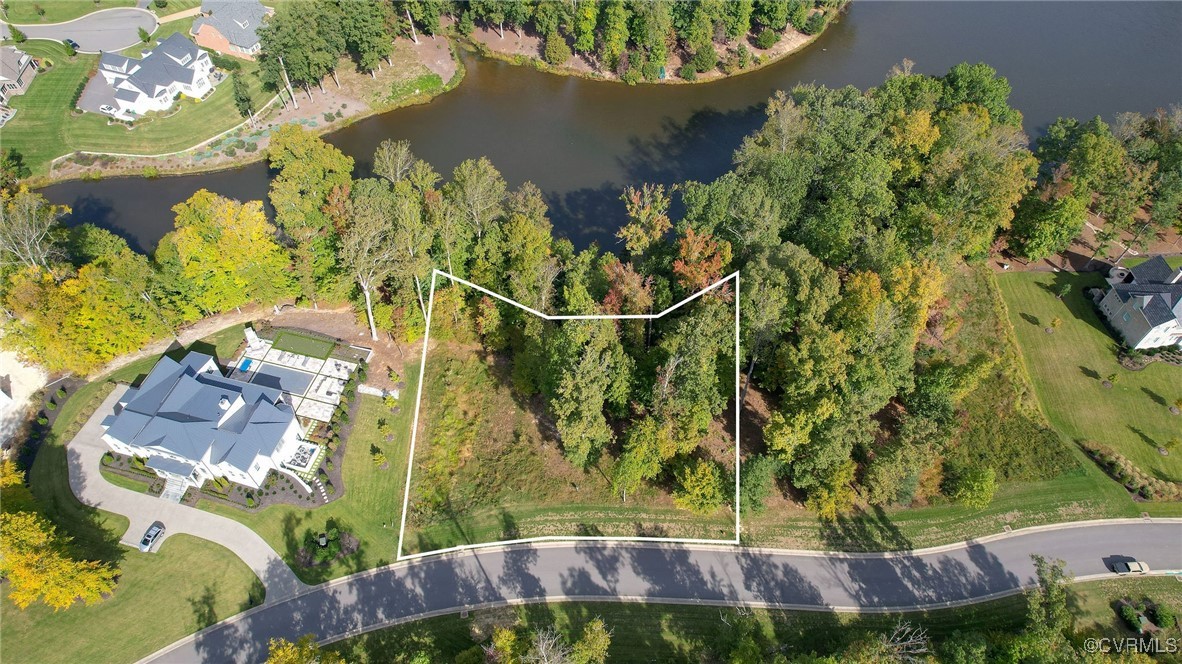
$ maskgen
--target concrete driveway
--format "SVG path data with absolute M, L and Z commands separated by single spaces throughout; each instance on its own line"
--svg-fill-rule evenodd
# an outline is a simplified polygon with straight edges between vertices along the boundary
M 105 480 L 100 473 L 101 456 L 109 449 L 102 441 L 101 421 L 110 414 L 127 388 L 121 384 L 108 397 L 67 446 L 68 471 L 71 488 L 82 503 L 129 517 L 130 525 L 120 542 L 134 548 L 149 526 L 157 520 L 166 526 L 165 538 L 177 533 L 187 533 L 222 545 L 242 559 L 255 573 L 266 588 L 266 603 L 288 598 L 308 588 L 266 542 L 249 528 L 235 521 L 197 509 L 118 487 Z M 155 555 L 141 553 L 137 550 L 126 555 Z
M 147 10 L 136 8 L 113 8 L 94 12 L 68 22 L 53 24 L 17 24 L 18 28 L 30 39 L 46 39 L 62 42 L 68 38 L 78 43 L 80 52 L 89 53 L 118 51 L 131 46 L 142 43 L 138 33 L 140 27 L 153 33 L 157 26 L 156 16 Z M 0 37 L 9 38 L 10 32 L 7 24 L 0 24 Z

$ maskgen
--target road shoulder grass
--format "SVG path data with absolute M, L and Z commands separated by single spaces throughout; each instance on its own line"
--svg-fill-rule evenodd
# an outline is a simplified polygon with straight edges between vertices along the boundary
M 454 661 L 458 653 L 487 642 L 494 628 L 520 626 L 533 631 L 551 626 L 572 642 L 579 637 L 585 624 L 599 616 L 613 632 L 608 661 L 650 661 L 679 662 L 724 661 L 736 635 L 730 626 L 747 619 L 753 620 L 755 636 L 768 650 L 792 655 L 836 653 L 865 634 L 891 631 L 901 618 L 926 629 L 933 641 L 941 641 L 967 631 L 1016 633 L 1025 626 L 1028 605 L 1024 596 L 1017 595 L 960 608 L 902 614 L 863 614 L 728 608 L 632 603 L 576 602 L 541 604 L 474 611 L 464 617 L 453 615 L 434 618 L 376 631 L 337 642 L 330 647 L 357 664 L 410 662 L 418 653 L 426 654 L 429 661 Z M 1182 584 L 1170 578 L 1152 577 L 1081 583 L 1069 588 L 1069 601 L 1076 633 L 1114 638 L 1135 636 L 1120 621 L 1113 607 L 1124 597 L 1136 601 L 1146 598 L 1182 607 Z M 1178 627 L 1167 634 L 1177 637 Z
M 4 21 L 19 24 L 48 24 L 69 21 L 100 10 L 124 7 L 132 7 L 136 5 L 136 0 L 5 0 Z M 37 13 L 38 6 L 44 11 L 44 15 Z

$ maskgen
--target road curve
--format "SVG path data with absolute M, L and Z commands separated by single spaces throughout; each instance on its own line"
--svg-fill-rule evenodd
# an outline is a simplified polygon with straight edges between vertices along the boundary
M 903 553 L 852 554 L 636 543 L 550 543 L 468 551 L 391 565 L 316 586 L 300 595 L 252 609 L 160 650 L 140 662 L 259 662 L 265 660 L 268 639 L 278 636 L 293 640 L 309 632 L 326 641 L 396 623 L 468 609 L 544 600 L 633 601 L 721 605 L 740 604 L 800 609 L 877 611 L 934 608 L 971 602 L 1012 593 L 1034 582 L 1033 553 L 1063 560 L 1076 578 L 1107 574 L 1111 561 L 1136 557 L 1155 570 L 1182 570 L 1182 520 L 1122 520 L 1021 531 L 984 541 Z
M 156 16 L 145 9 L 127 7 L 99 10 L 69 21 L 51 24 L 17 24 L 18 28 L 30 39 L 47 39 L 60 42 L 70 38 L 77 42 L 79 52 L 90 53 L 118 51 L 142 42 L 139 36 L 139 29 L 143 28 L 150 33 L 154 32 L 157 26 Z M 0 38 L 9 38 L 8 24 L 0 24 Z

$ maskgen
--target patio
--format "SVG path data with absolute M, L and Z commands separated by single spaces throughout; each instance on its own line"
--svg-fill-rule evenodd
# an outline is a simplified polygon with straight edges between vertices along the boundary
M 283 391 L 286 395 L 298 417 L 327 423 L 340 402 L 346 382 L 357 367 L 356 363 L 332 357 L 318 358 L 274 347 L 274 341 L 260 338 L 251 339 L 248 335 L 248 347 L 233 365 L 234 369 L 230 377 Z M 290 337 L 291 333 L 280 332 Z

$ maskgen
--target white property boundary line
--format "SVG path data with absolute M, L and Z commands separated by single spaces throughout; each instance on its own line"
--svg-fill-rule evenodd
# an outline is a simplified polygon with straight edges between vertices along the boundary
M 403 561 L 467 550 L 536 542 L 594 541 L 599 542 L 644 542 L 730 545 L 741 544 L 740 466 L 740 358 L 740 273 L 736 271 L 656 314 L 610 315 L 548 315 L 485 288 L 441 270 L 433 269 L 415 406 L 402 513 L 395 561 Z M 734 397 L 735 417 L 734 445 L 735 449 L 735 494 L 734 498 L 735 536 L 730 540 L 711 539 L 610 536 L 546 536 L 461 545 L 403 556 L 403 548 L 411 482 L 429 341 L 436 281 L 441 276 L 473 289 L 546 320 L 651 320 L 659 318 L 693 301 L 733 279 L 735 287 L 734 299 L 735 305 L 734 347 L 735 365 Z

